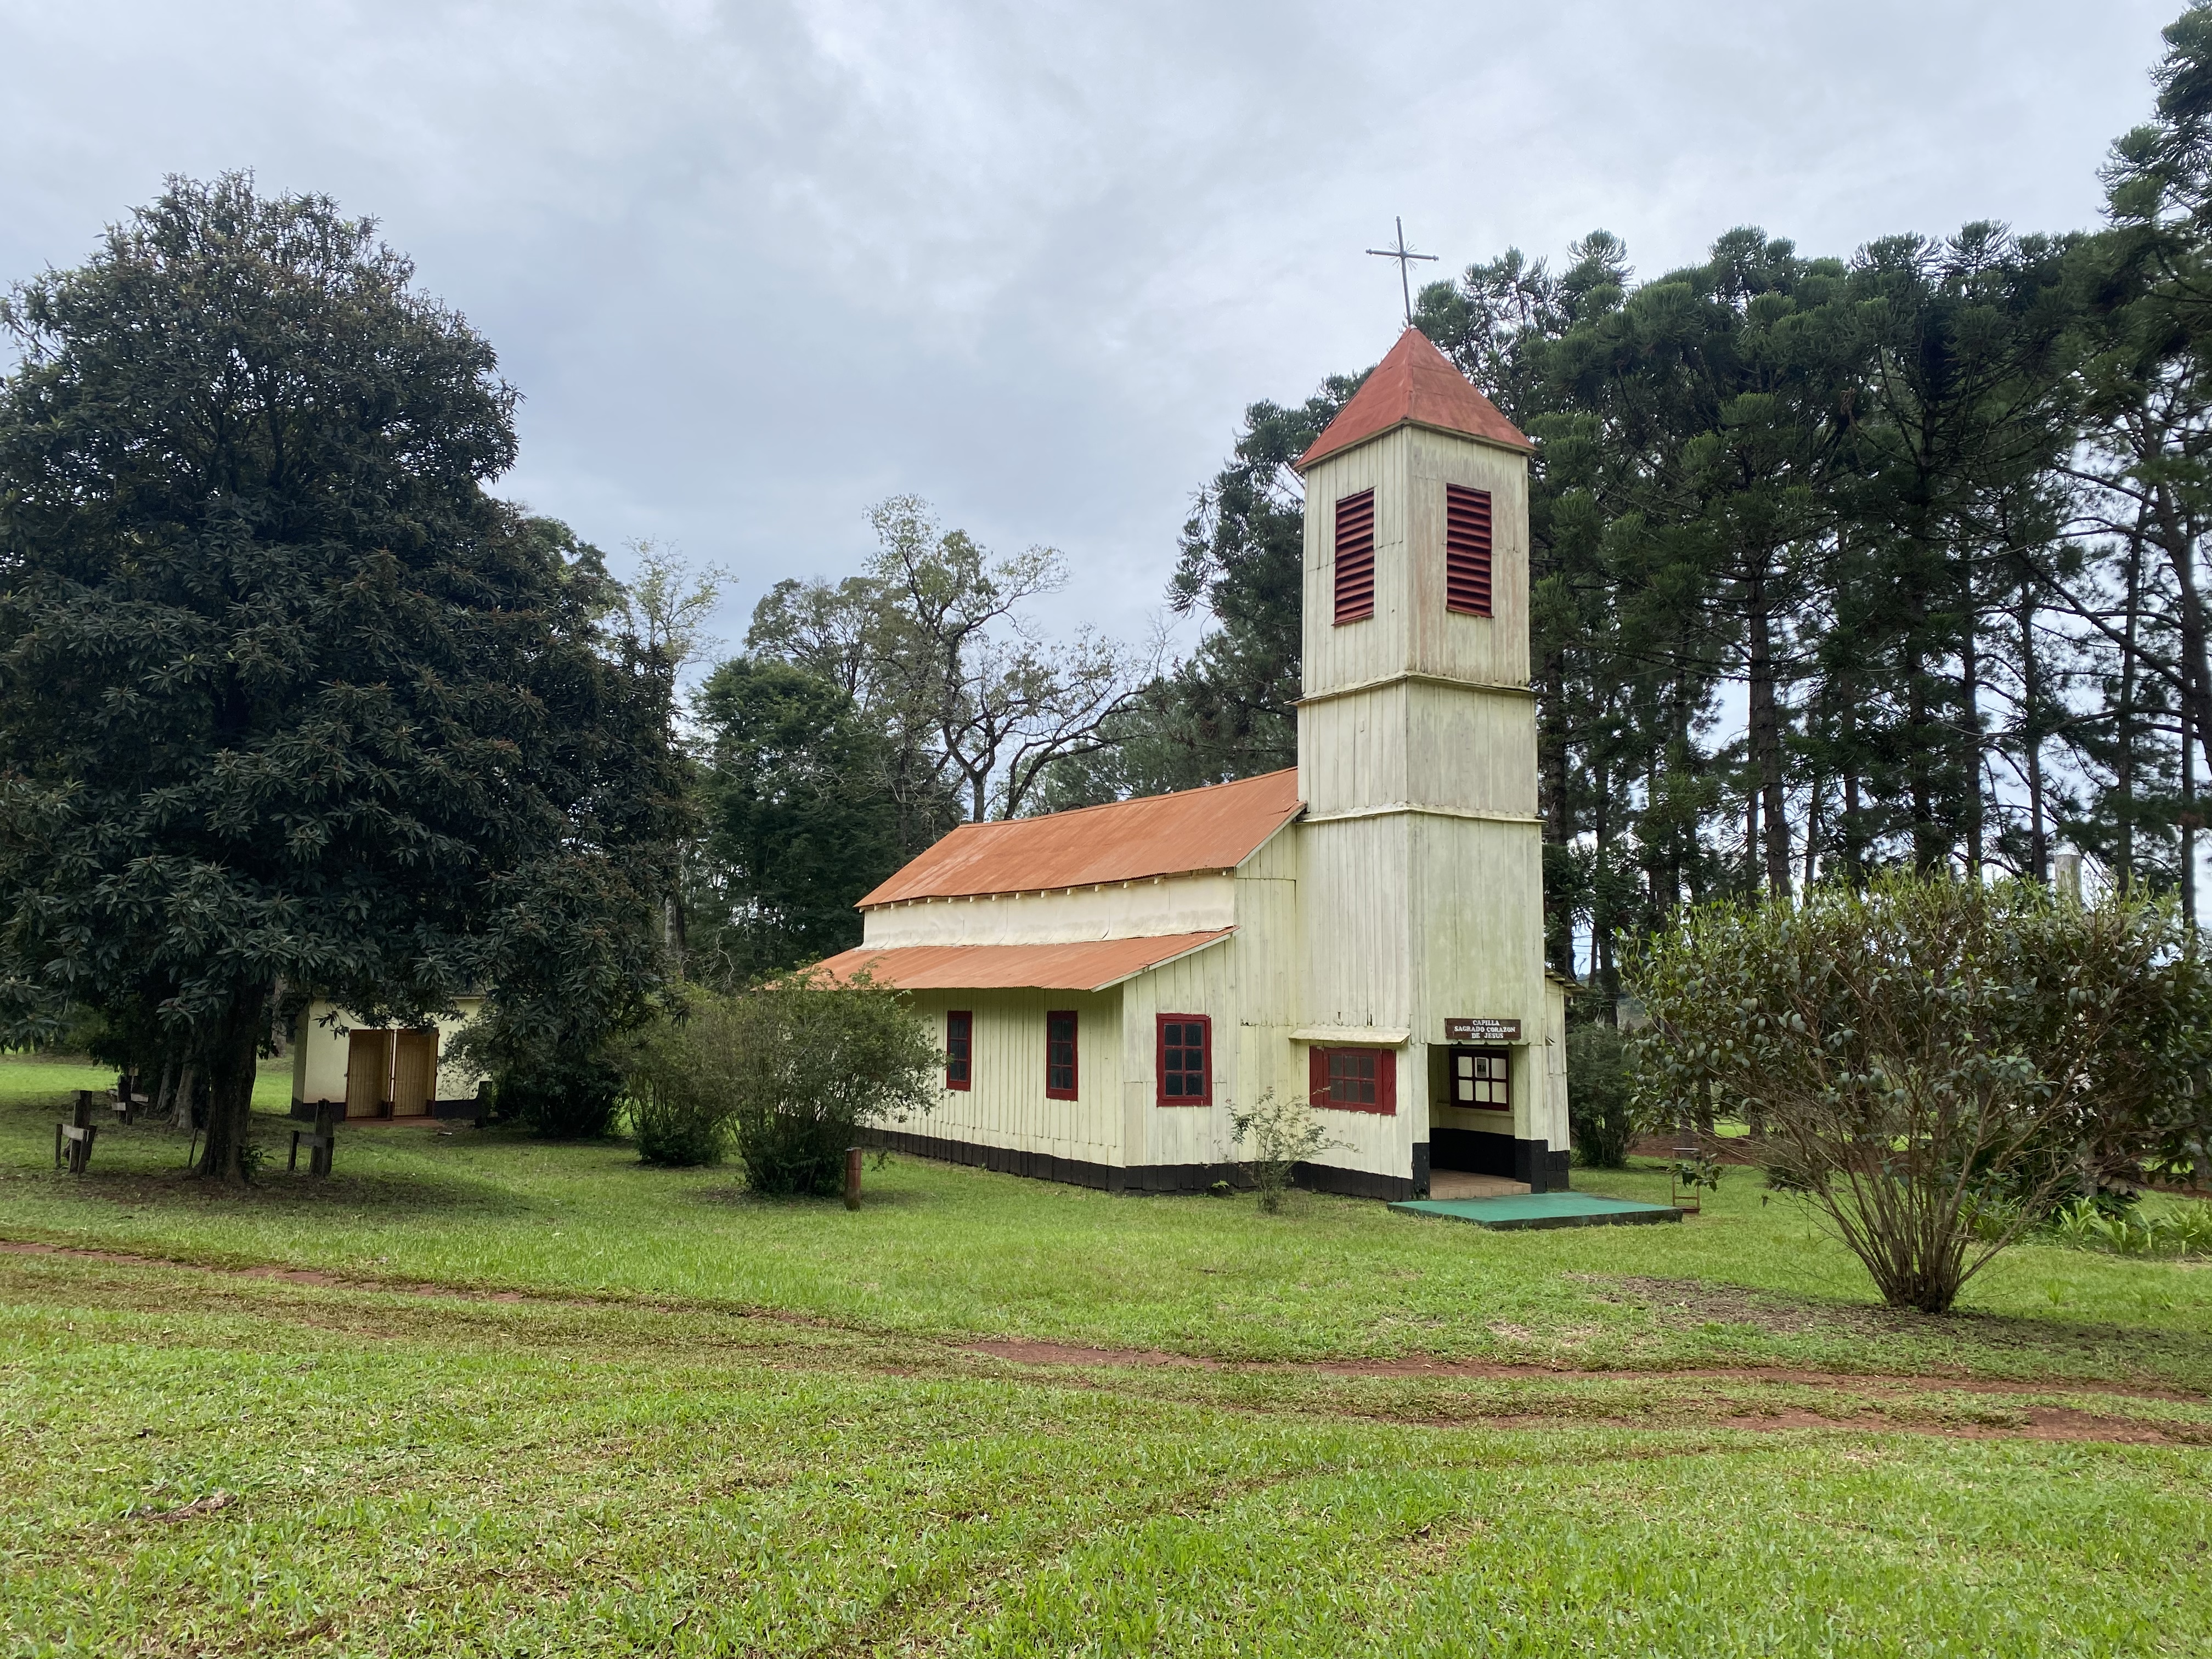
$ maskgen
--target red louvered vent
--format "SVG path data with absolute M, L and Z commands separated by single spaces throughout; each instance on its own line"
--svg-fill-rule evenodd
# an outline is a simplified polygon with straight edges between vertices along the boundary
M 1448 485 L 1446 489 L 1446 606 L 1450 611 L 1486 617 L 1492 616 L 1492 501 L 1488 492 Z
M 1375 507 L 1374 491 L 1370 489 L 1338 500 L 1335 509 L 1334 622 L 1339 624 L 1370 618 L 1374 615 Z

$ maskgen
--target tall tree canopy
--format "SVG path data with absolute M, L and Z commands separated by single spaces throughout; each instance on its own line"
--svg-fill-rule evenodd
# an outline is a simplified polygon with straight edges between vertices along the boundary
M 15 1040 L 52 1030 L 70 1004 L 88 1005 L 196 1057 L 214 1085 L 204 1171 L 240 1175 L 254 1065 L 281 994 L 326 994 L 367 1019 L 415 1020 L 479 988 L 496 987 L 514 1024 L 571 1036 L 652 989 L 656 948 L 651 923 L 681 782 L 660 737 L 670 678 L 650 650 L 608 633 L 615 594 L 595 554 L 486 493 L 514 458 L 514 400 L 489 346 L 456 313 L 415 289 L 410 264 L 322 197 L 264 198 L 236 174 L 206 185 L 176 179 L 81 267 L 20 285 L 0 313 L 21 356 L 0 392 L 0 1014 Z

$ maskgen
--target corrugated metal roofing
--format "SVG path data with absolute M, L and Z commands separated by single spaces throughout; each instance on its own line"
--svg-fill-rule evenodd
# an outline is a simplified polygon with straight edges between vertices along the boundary
M 1234 930 L 1213 932 L 1063 944 L 1018 945 L 961 945 L 854 948 L 826 960 L 820 967 L 842 981 L 866 967 L 874 980 L 908 990 L 1024 989 L 1101 991 L 1150 969 L 1217 944 Z
M 1407 422 L 1462 433 L 1526 453 L 1533 448 L 1527 438 L 1417 329 L 1409 327 L 1343 410 L 1295 465 L 1302 471 L 1322 459 Z
M 911 899 L 1038 891 L 1237 867 L 1300 810 L 1295 769 L 1230 783 L 1028 818 L 959 826 L 859 902 L 862 908 Z

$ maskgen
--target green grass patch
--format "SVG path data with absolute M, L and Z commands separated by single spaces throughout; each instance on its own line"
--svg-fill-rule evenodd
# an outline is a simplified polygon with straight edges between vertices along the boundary
M 1273 1218 L 1246 1200 L 1119 1198 L 901 1158 L 870 1176 L 866 1206 L 752 1200 L 733 1172 L 649 1170 L 622 1143 L 553 1146 L 500 1132 L 364 1127 L 343 1131 L 334 1181 L 282 1172 L 283 1119 L 261 1121 L 279 1163 L 245 1193 L 211 1190 L 184 1174 L 185 1137 L 148 1125 L 104 1129 L 87 1177 L 51 1170 L 52 1123 L 91 1068 L 0 1060 L 0 1237 L 157 1260 L 0 1253 L 0 1651 L 12 1656 L 289 1652 L 377 1655 L 793 1654 L 2186 1655 L 2212 1646 L 2206 1447 L 2212 1444 L 2212 1272 L 2036 1246 L 2006 1257 L 1948 1319 L 1888 1313 L 1805 1212 L 1734 1170 L 1705 1213 L 1676 1226 L 1498 1234 L 1307 1194 Z M 1006 1338 L 1207 1356 L 1213 1363 L 1024 1366 L 973 1346 Z M 1662 1170 L 1577 1179 L 1621 1196 L 1664 1196 Z

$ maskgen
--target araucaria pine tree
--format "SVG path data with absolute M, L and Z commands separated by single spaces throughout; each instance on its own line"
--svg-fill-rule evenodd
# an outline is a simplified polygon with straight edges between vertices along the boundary
M 21 357 L 0 390 L 0 1010 L 11 1040 L 52 1030 L 73 1003 L 146 1030 L 211 1080 L 204 1174 L 240 1176 L 256 1059 L 284 1000 L 325 993 L 369 1021 L 420 1019 L 474 988 L 573 1007 L 581 985 L 608 1018 L 654 985 L 652 904 L 664 889 L 678 774 L 656 734 L 669 685 L 651 654 L 603 631 L 614 592 L 595 554 L 486 493 L 514 459 L 514 400 L 489 346 L 456 313 L 413 288 L 411 265 L 324 198 L 262 198 L 245 176 L 179 181 L 109 235 L 90 263 L 19 286 L 0 312 Z

